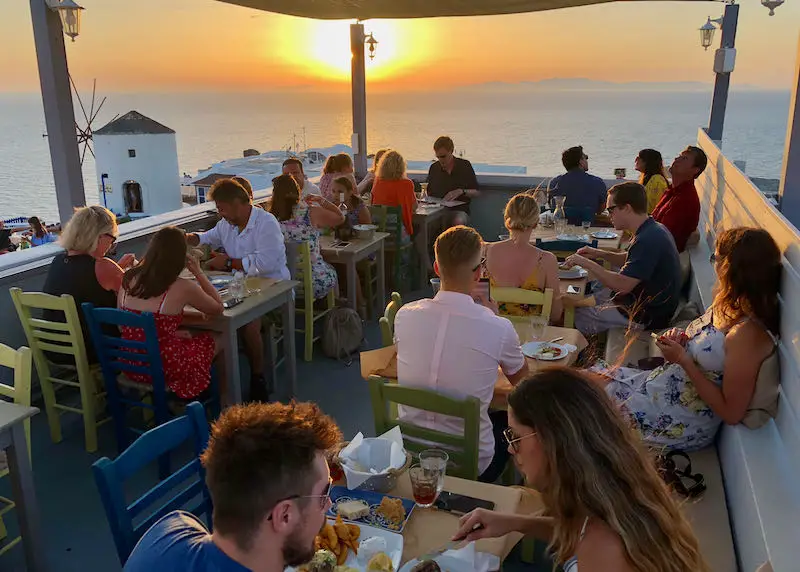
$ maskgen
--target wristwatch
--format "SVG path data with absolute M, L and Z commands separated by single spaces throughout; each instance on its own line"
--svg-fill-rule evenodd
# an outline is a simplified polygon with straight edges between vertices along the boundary
M 232 270 L 233 262 L 231 258 L 227 258 L 225 262 L 225 270 L 229 272 Z

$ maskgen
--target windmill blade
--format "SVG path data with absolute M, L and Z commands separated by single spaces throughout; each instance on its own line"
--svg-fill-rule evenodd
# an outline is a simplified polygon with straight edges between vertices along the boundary
M 85 140 L 83 150 L 81 154 L 80 163 L 82 167 L 84 160 L 88 144 Z
M 88 123 L 89 119 L 84 106 L 82 100 L 72 77 L 69 73 L 69 79 L 76 96 L 85 119 Z
M 91 101 L 89 117 L 93 116 L 95 102 L 96 88 L 96 78 L 94 78 L 93 81 L 92 99 Z M 87 121 L 91 121 L 88 118 Z
M 93 147 L 92 144 L 88 144 L 88 149 L 91 154 L 94 160 L 96 157 L 93 151 Z
M 96 118 L 103 106 L 106 101 L 107 97 L 103 97 L 98 107 L 94 112 L 91 118 L 90 119 L 90 124 L 94 122 Z

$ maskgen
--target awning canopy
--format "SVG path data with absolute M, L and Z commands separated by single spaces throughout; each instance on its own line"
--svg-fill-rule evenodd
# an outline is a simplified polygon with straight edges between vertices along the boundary
M 619 1 L 655 1 L 653 0 L 218 0 L 228 3 L 265 11 L 315 19 L 396 19 L 487 15 L 521 13 L 549 10 Z M 688 1 L 709 1 L 707 0 L 684 0 Z

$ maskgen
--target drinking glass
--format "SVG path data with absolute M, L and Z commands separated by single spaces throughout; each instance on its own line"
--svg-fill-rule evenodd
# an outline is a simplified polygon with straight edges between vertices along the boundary
M 588 234 L 591 226 L 591 221 L 585 220 L 581 222 L 582 229 L 584 234 Z
M 231 298 L 237 302 L 243 300 L 246 294 L 246 289 L 244 281 L 244 275 L 239 272 L 235 273 L 228 287 Z
M 439 486 L 439 477 L 434 473 L 428 473 L 422 466 L 415 466 L 409 469 L 409 476 L 411 481 L 413 497 L 418 506 L 422 508 L 428 508 L 432 506 L 436 500 L 440 491 Z
M 422 450 L 419 455 L 420 465 L 426 473 L 438 476 L 437 493 L 442 492 L 447 464 L 449 460 L 449 455 L 444 451 L 437 449 Z
M 427 182 L 422 182 L 424 183 L 420 183 L 421 191 L 421 195 L 420 200 L 424 201 L 427 200 L 428 196 L 427 192 L 428 184 Z
M 254 260 L 250 263 L 245 282 L 245 291 L 248 296 L 251 295 L 258 294 L 260 291 L 258 280 L 257 280 L 260 275 L 260 269 L 256 261 Z
M 545 329 L 547 325 L 547 321 L 546 317 L 542 316 L 533 316 L 530 320 L 530 330 L 532 341 L 543 341 L 545 334 Z

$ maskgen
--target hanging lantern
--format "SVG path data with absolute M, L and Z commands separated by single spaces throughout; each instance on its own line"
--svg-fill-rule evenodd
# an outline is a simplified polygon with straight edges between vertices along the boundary
M 712 44 L 714 35 L 716 28 L 712 23 L 709 16 L 707 23 L 705 24 L 699 29 L 701 37 L 701 44 L 703 48 L 707 51 Z
M 369 45 L 369 56 L 370 60 L 373 60 L 375 56 L 375 52 L 376 46 L 378 43 L 371 32 L 368 37 L 365 39 L 365 43 Z
M 48 5 L 51 9 L 58 12 L 61 19 L 63 32 L 72 39 L 73 43 L 80 33 L 81 13 L 84 9 L 73 0 L 61 0 L 57 2 L 52 2 Z

